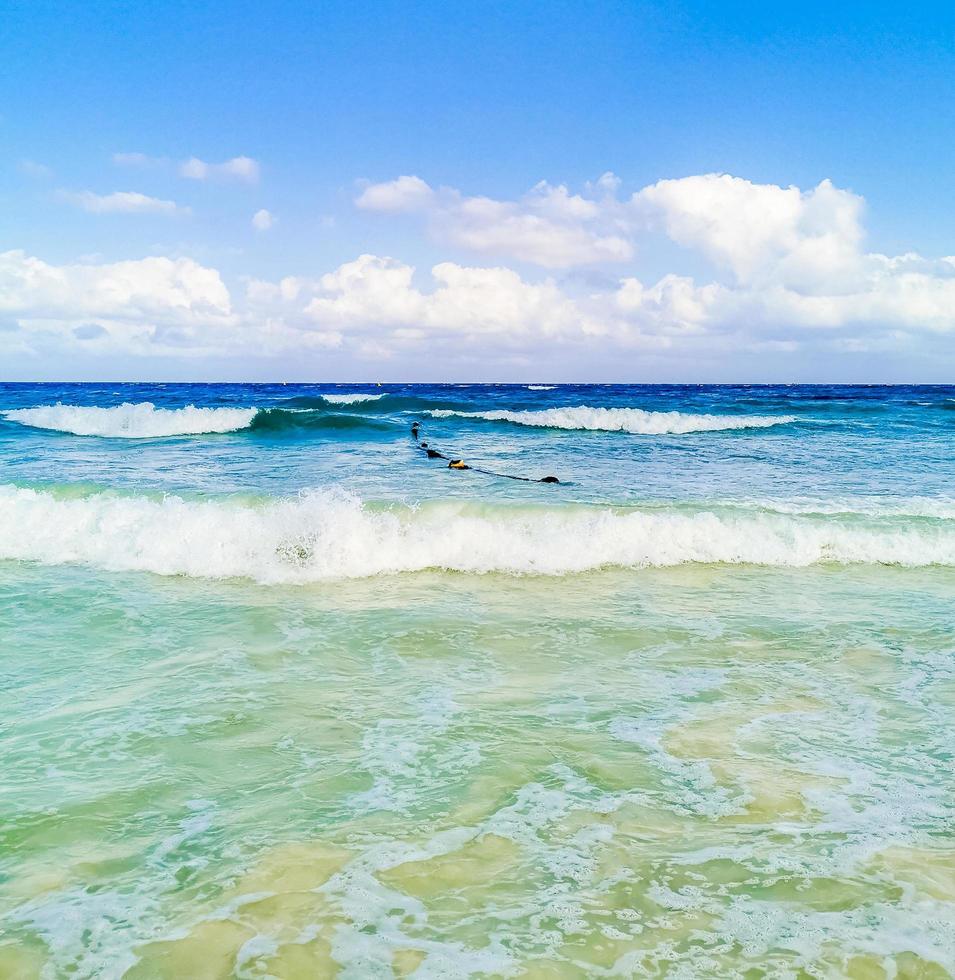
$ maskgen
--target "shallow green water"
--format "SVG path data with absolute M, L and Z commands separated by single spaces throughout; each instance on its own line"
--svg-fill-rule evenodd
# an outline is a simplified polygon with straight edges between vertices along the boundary
M 554 579 L 424 573 L 286 588 L 11 562 L 0 564 L 0 640 L 3 833 L 0 839 L 0 977 L 27 977 L 752 976 L 941 977 L 955 972 L 955 570 L 818 565 L 807 569 L 704 566 L 598 572 Z

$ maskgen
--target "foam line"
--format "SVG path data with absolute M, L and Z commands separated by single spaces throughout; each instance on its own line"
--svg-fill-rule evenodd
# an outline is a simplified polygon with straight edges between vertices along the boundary
M 296 583 L 436 569 L 473 573 L 565 575 L 606 567 L 636 567 L 704 563 L 805 566 L 823 562 L 955 566 L 955 520 L 863 515 L 802 515 L 743 508 L 669 507 L 621 509 L 570 505 L 526 506 L 437 502 L 419 506 L 370 506 L 343 492 L 318 492 L 251 503 L 230 498 L 190 499 L 97 492 L 81 497 L 0 485 L 0 558 L 50 563 L 80 563 L 111 570 L 135 570 L 203 578 L 242 577 L 268 583 Z
M 585 406 L 525 411 L 506 411 L 470 412 L 446 410 L 431 410 L 432 417 L 456 417 L 492 421 L 502 421 L 527 426 L 580 430 L 619 431 L 636 434 L 682 434 L 699 432 L 771 427 L 796 421 L 796 416 L 777 416 L 689 414 L 678 412 L 655 412 L 632 408 L 605 408 Z

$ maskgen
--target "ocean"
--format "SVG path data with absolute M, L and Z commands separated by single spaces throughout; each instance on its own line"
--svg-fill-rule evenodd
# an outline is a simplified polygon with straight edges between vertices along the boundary
M 854 386 L 418 385 L 0 384 L 0 976 L 21 978 L 590 977 L 947 977 L 955 967 L 955 388 Z

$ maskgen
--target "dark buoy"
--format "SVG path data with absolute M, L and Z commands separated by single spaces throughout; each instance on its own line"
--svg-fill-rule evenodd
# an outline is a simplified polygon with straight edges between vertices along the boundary
M 448 468 L 458 470 L 472 470 L 477 473 L 501 478 L 526 482 L 535 482 L 553 484 L 559 484 L 560 480 L 555 476 L 550 475 L 537 479 L 530 477 L 499 473 L 479 467 L 475 468 L 467 464 L 461 459 L 453 459 L 434 449 L 430 448 L 428 442 L 420 440 L 420 424 L 417 420 L 411 423 L 411 433 L 418 448 L 426 453 L 427 458 L 449 460 Z

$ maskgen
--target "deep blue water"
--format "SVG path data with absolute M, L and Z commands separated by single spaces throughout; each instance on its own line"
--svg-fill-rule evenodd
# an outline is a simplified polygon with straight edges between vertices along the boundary
M 363 385 L 103 384 L 0 385 L 0 412 L 38 406 L 111 407 L 149 402 L 161 410 L 186 407 L 280 409 L 235 432 L 143 438 L 86 437 L 0 419 L 0 463 L 3 481 L 32 486 L 71 483 L 131 489 L 281 495 L 334 484 L 371 499 L 423 500 L 456 497 L 574 500 L 611 503 L 724 499 L 833 500 L 855 497 L 949 497 L 955 484 L 955 387 L 563 385 L 545 391 L 510 385 L 409 385 L 386 383 L 379 387 Z M 584 407 L 693 415 L 794 417 L 794 421 L 763 427 L 681 432 L 629 432 L 536 426 L 461 417 L 432 417 L 429 410 L 469 413 L 528 412 Z M 413 419 L 422 422 L 422 436 L 442 451 L 484 468 L 529 477 L 557 475 L 560 488 L 445 471 L 417 451 L 408 433 Z M 351 404 L 328 404 L 320 396 L 363 392 L 383 398 Z

